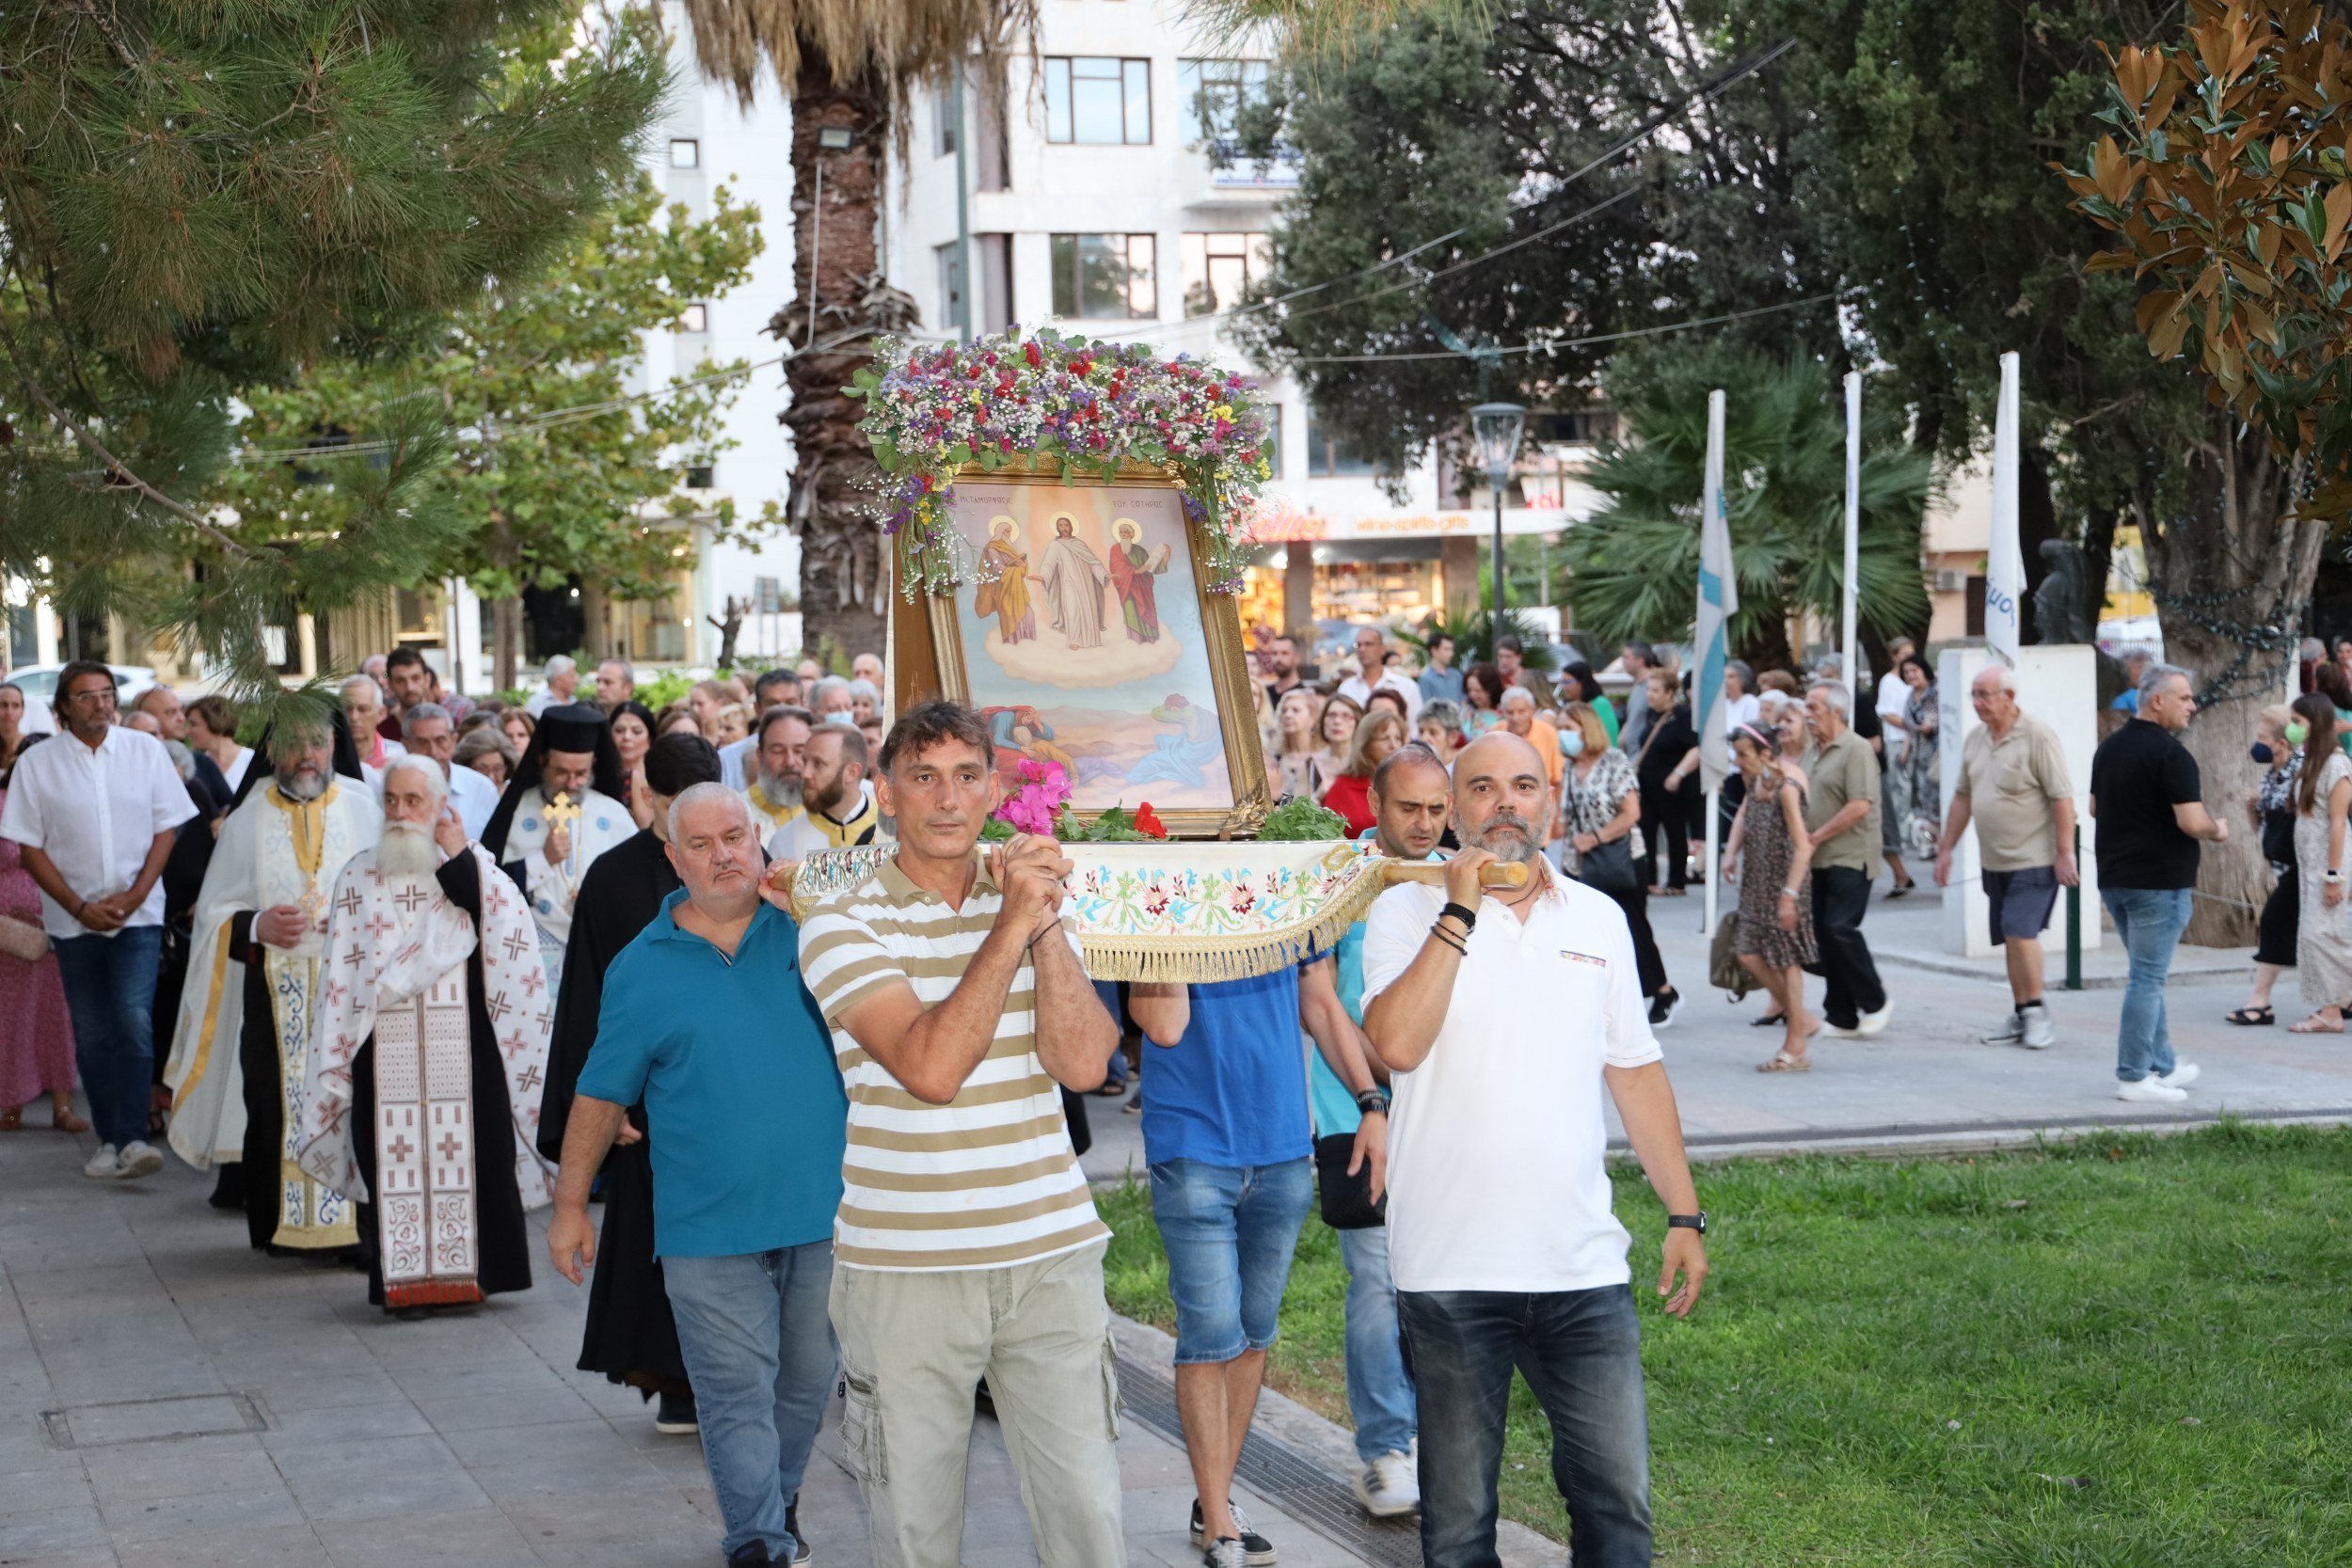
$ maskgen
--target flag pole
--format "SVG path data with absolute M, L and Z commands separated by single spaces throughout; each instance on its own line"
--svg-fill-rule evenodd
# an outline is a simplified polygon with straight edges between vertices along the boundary
M 1712 936 L 1717 921 L 1720 870 L 1718 863 L 1719 806 L 1723 785 L 1729 769 L 1729 746 L 1721 710 L 1728 648 L 1728 621 L 1738 610 L 1737 580 L 1724 492 L 1725 393 L 1716 388 L 1708 396 L 1708 437 L 1702 502 L 1701 555 L 1694 620 L 1694 654 L 1697 663 L 1692 696 L 1707 815 L 1704 829 L 1705 855 L 1702 934 Z
M 1846 413 L 1846 473 L 1842 608 L 1842 673 L 1851 689 L 1860 691 L 1861 673 L 1857 660 L 1858 543 L 1860 502 L 1862 376 L 1858 371 L 1849 371 L 1844 379 Z
M 1719 876 L 1718 843 L 1720 829 L 1720 809 L 1721 788 L 1719 784 L 1705 791 L 1705 868 L 1702 935 L 1711 938 L 1717 928 Z
M 1991 540 L 1989 544 L 1983 610 L 1984 630 L 1989 650 L 2013 670 L 2017 666 L 2022 639 L 2022 603 L 2025 577 L 2020 538 L 2019 498 L 2020 468 L 2019 355 L 2013 351 L 2001 356 L 1994 454 Z

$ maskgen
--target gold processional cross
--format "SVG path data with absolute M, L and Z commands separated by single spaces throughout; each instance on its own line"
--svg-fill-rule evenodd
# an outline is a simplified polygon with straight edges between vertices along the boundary
M 576 867 L 579 851 L 577 834 L 571 831 L 581 814 L 580 808 L 573 802 L 567 792 L 559 791 L 546 810 L 551 832 L 559 828 L 565 831 L 571 841 L 565 858 L 566 871 Z

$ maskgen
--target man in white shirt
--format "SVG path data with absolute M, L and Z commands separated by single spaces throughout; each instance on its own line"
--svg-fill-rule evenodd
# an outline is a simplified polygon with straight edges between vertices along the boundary
M 1503 732 L 1475 741 L 1455 762 L 1453 802 L 1464 848 L 1449 865 L 1445 889 L 1404 883 L 1384 895 L 1370 915 L 1363 947 L 1366 1035 L 1393 1075 L 1388 1228 L 1400 1320 L 1419 1402 L 1423 1556 L 1428 1568 L 1476 1568 L 1496 1563 L 1497 1484 L 1514 1366 L 1521 1369 L 1553 1426 L 1574 1448 L 1553 1456 L 1579 1563 L 1622 1568 L 1651 1561 L 1645 1414 L 1626 1230 L 1615 1218 L 1605 1166 L 1604 1087 L 1669 1218 L 1658 1291 L 1672 1316 L 1690 1312 L 1708 1268 L 1675 1101 L 1646 1015 L 1627 921 L 1607 896 L 1559 877 L 1542 857 L 1554 803 L 1545 762 L 1526 741 Z M 1526 867 L 1526 884 L 1482 889 L 1481 871 L 1499 862 Z
M 66 666 L 56 689 L 59 736 L 19 758 L 0 819 L 0 835 L 20 845 L 22 863 L 40 889 L 43 926 L 55 947 L 73 1025 L 78 1066 L 100 1145 L 83 1173 L 96 1180 L 148 1176 L 162 1168 L 163 1157 L 145 1141 L 152 1075 L 152 1009 L 163 938 L 164 895 L 160 878 L 181 825 L 197 813 L 162 740 L 118 725 L 115 676 L 103 663 L 78 660 Z
M 1372 690 L 1385 687 L 1397 692 L 1406 703 L 1407 734 L 1418 716 L 1422 696 L 1417 683 L 1388 668 L 1385 639 L 1377 626 L 1362 626 L 1355 631 L 1355 652 L 1360 673 L 1343 681 L 1337 691 L 1368 712 Z
M 436 703 L 421 702 L 406 709 L 401 722 L 407 751 L 428 756 L 439 766 L 449 785 L 449 803 L 456 810 L 469 840 L 479 841 L 498 805 L 501 794 L 485 776 L 471 768 L 454 768 L 455 725 L 447 709 Z
M 525 711 L 536 721 L 550 705 L 560 706 L 573 703 L 580 682 L 577 662 L 568 655 L 558 654 L 549 657 L 545 666 L 545 689 L 526 701 Z

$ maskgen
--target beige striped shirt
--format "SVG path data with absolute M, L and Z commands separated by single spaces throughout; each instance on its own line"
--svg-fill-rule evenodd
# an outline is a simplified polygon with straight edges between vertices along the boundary
M 836 1260 L 846 1266 L 917 1270 L 987 1269 L 1048 1258 L 1107 1238 L 1073 1149 L 1057 1087 L 1036 1053 L 1035 979 L 1025 958 L 1012 981 L 991 1049 L 950 1102 L 934 1106 L 913 1096 L 841 1026 L 842 1017 L 865 1000 L 895 985 L 908 985 L 928 1008 L 949 997 L 995 921 L 1002 895 L 983 869 L 959 911 L 908 879 L 892 858 L 866 884 L 825 899 L 801 928 L 803 974 L 832 1030 L 850 1104 L 843 1196 L 835 1228 Z

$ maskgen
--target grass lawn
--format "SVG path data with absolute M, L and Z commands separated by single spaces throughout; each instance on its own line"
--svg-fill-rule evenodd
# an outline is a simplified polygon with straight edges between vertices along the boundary
M 1653 1284 L 1663 1214 L 1634 1167 L 1614 1170 L 1644 1319 L 1660 1560 L 1742 1568 L 1772 1564 L 2039 1565 L 2077 1568 L 2352 1565 L 2352 1131 L 2231 1126 L 2168 1138 L 2113 1136 L 1955 1162 L 1803 1158 L 1702 1168 L 1713 1273 L 1694 1319 L 1679 1324 L 1656 1310 Z M 1334 1235 L 1310 1218 L 1285 1300 L 1271 1379 L 1283 1391 L 1344 1424 L 1343 1271 Z M 1121 1313 L 1172 1328 L 1165 1266 L 1143 1189 L 1105 1194 L 1104 1214 L 1119 1230 L 1107 1264 L 1110 1299 Z M 1540 1415 L 1523 1385 L 1516 1388 L 1502 1481 L 1505 1514 L 1548 1534 L 1565 1537 Z

